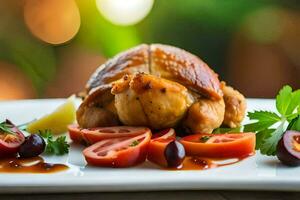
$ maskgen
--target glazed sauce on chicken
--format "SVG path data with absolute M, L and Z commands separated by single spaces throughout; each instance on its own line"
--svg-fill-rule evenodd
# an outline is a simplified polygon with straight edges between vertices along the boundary
M 46 163 L 42 157 L 34 157 L 32 158 L 12 158 L 0 159 L 0 173 L 49 173 L 53 173 L 63 171 L 68 169 L 69 167 L 63 164 L 58 164 Z
M 220 167 L 231 165 L 239 162 L 250 156 L 252 156 L 252 154 L 250 155 L 245 157 L 237 158 L 222 159 L 220 158 L 203 158 L 195 156 L 189 156 L 184 159 L 183 164 L 179 167 L 175 169 L 173 168 L 169 168 L 167 169 L 174 170 L 205 170 Z

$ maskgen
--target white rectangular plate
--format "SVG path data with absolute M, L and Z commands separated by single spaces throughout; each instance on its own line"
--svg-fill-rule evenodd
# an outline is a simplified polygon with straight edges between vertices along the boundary
M 68 156 L 56 156 L 50 157 L 44 156 L 45 160 L 52 163 L 63 163 L 71 167 L 69 170 L 57 173 L 49 174 L 10 174 L 0 173 L 0 192 L 73 192 L 106 191 L 130 191 L 153 190 L 202 190 L 206 189 L 255 190 L 281 190 L 300 191 L 300 168 L 291 168 L 281 165 L 275 157 L 270 157 L 262 156 L 257 151 L 256 155 L 232 165 L 208 170 L 198 171 L 169 171 L 159 169 L 149 163 L 134 168 L 120 169 L 98 168 L 87 166 L 81 153 L 82 148 L 78 146 L 71 144 L 71 150 Z M 8 118 L 17 124 L 21 124 L 32 120 L 52 111 L 59 105 L 65 101 L 62 99 L 54 99 L 50 100 L 5 101 L 0 103 L 0 121 Z M 275 102 L 272 100 L 248 99 L 248 109 L 250 111 L 263 109 L 274 110 Z

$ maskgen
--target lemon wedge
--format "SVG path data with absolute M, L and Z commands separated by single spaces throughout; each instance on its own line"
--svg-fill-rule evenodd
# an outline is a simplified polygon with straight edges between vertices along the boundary
M 67 131 L 67 126 L 75 121 L 76 115 L 75 97 L 74 95 L 70 97 L 69 97 L 64 104 L 60 105 L 55 111 L 50 114 L 46 115 L 39 119 L 27 125 L 27 132 L 32 133 L 36 133 L 40 130 L 43 130 L 42 131 L 47 129 L 51 130 L 53 134 L 59 134 L 63 133 Z

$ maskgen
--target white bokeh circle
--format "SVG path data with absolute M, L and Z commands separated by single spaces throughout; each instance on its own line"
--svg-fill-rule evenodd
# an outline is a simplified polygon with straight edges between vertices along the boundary
M 103 16 L 108 20 L 114 24 L 124 26 L 133 25 L 139 22 L 146 17 L 151 10 L 154 2 L 154 0 L 96 0 L 96 4 L 98 9 Z

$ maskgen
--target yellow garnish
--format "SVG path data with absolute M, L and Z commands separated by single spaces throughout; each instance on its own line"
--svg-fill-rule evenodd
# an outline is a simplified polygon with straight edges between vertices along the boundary
M 50 130 L 54 134 L 59 134 L 63 133 L 67 131 L 67 126 L 75 121 L 76 117 L 76 113 L 75 98 L 76 97 L 72 96 L 71 97 L 67 99 L 65 103 L 58 107 L 53 113 L 46 115 L 43 117 L 27 125 L 27 129 L 26 130 L 30 133 L 38 133 L 39 130 L 43 131 L 44 130 Z

